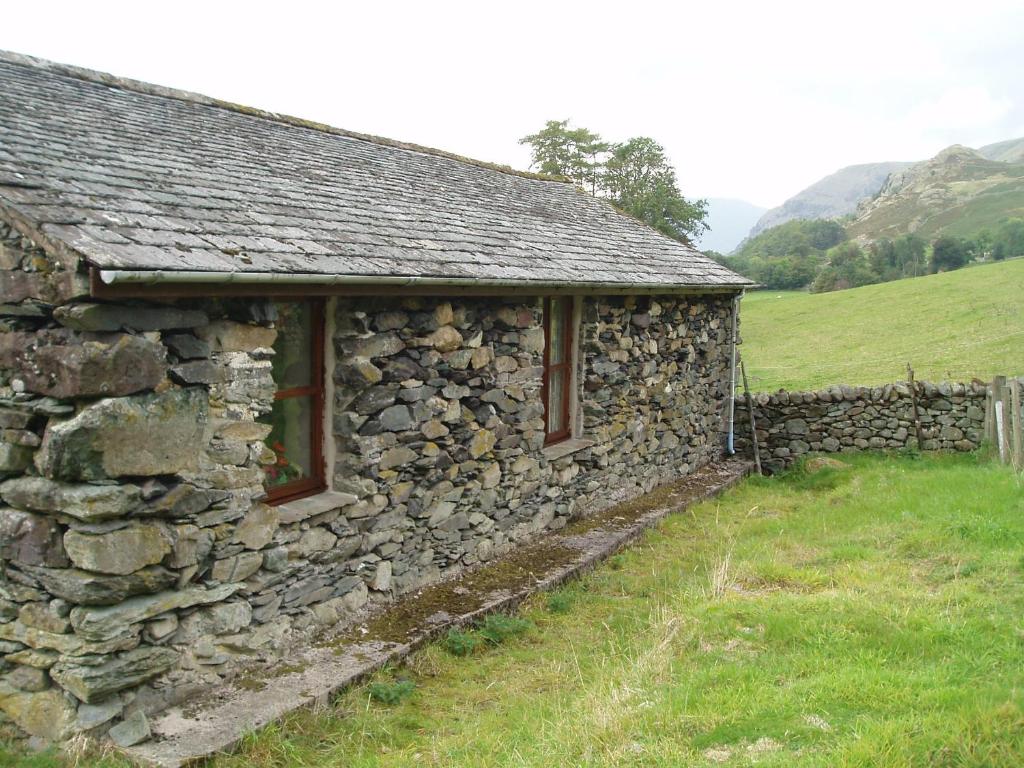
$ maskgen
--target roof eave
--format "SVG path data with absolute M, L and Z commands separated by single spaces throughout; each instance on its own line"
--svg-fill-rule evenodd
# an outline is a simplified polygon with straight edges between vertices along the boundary
M 515 279 L 418 276 L 374 276 L 338 274 L 145 270 L 107 270 L 93 268 L 92 273 L 92 294 L 98 297 L 161 295 L 292 294 L 359 294 L 374 293 L 397 294 L 435 294 L 441 292 L 486 295 L 517 293 L 631 294 L 637 293 L 736 293 L 750 287 L 753 283 L 663 283 L 603 281 L 556 281 Z

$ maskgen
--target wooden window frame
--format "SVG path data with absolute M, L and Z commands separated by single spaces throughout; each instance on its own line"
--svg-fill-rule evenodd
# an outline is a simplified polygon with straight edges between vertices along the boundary
M 290 388 L 276 391 L 274 401 L 309 396 L 311 407 L 310 441 L 311 475 L 292 482 L 266 489 L 268 505 L 276 505 L 306 497 L 327 490 L 324 450 L 324 426 L 326 381 L 325 362 L 325 308 L 323 299 L 283 298 L 279 301 L 310 304 L 311 313 L 311 385 Z
M 572 435 L 572 428 L 570 406 L 575 385 L 574 376 L 574 346 L 575 330 L 573 322 L 574 314 L 574 299 L 570 296 L 558 297 L 564 299 L 564 315 L 562 319 L 564 326 L 564 346 L 561 363 L 552 364 L 550 360 L 552 304 L 555 297 L 545 297 L 543 307 L 544 348 L 543 363 L 542 396 L 544 405 L 545 445 L 549 445 L 569 439 Z M 551 374 L 558 371 L 565 371 L 565 382 L 562 401 L 559 405 L 561 409 L 564 429 L 554 432 L 548 432 L 550 400 L 550 382 Z

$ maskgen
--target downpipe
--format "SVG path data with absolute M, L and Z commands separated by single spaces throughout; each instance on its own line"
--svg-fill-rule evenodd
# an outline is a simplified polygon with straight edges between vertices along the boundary
M 726 451 L 729 456 L 735 455 L 735 396 L 736 388 L 737 354 L 738 318 L 739 304 L 742 292 L 733 298 L 730 362 L 729 413 L 728 422 L 728 430 Z

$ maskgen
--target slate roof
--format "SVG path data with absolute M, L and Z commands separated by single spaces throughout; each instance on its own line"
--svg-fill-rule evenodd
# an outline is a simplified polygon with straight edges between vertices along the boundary
M 352 133 L 180 92 L 0 51 L 0 214 L 18 216 L 51 241 L 73 249 L 91 265 L 107 270 L 144 270 L 257 273 L 366 276 L 366 282 L 397 276 L 552 284 L 614 283 L 672 287 L 739 287 L 751 283 L 738 275 L 565 183 L 469 160 L 438 151 Z

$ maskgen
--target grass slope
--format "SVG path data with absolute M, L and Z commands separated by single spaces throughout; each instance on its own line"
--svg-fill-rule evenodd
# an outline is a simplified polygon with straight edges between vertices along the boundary
M 741 316 L 742 350 L 753 390 L 770 391 L 780 388 L 803 390 L 839 383 L 867 385 L 906 379 L 905 364 L 911 362 L 919 379 L 952 380 L 987 379 L 996 374 L 1024 374 L 1024 258 L 968 269 L 824 294 L 758 291 L 743 298 Z
M 320 712 L 300 712 L 248 739 L 241 753 L 213 760 L 213 768 L 460 766 L 487 768 L 534 766 L 836 766 L 1019 766 L 1024 752 L 1024 494 L 1010 470 L 966 456 L 904 457 L 861 455 L 846 458 L 852 468 L 751 479 L 721 498 L 667 519 L 658 530 L 584 579 L 533 601 L 522 613 L 534 627 L 497 645 L 482 644 L 468 656 L 456 657 L 439 644 L 419 652 L 405 669 L 383 673 Z M 0 764 L 38 768 L 57 764 L 48 757 L 22 759 L 0 747 Z M 387 683 L 399 677 L 409 680 L 400 689 Z

